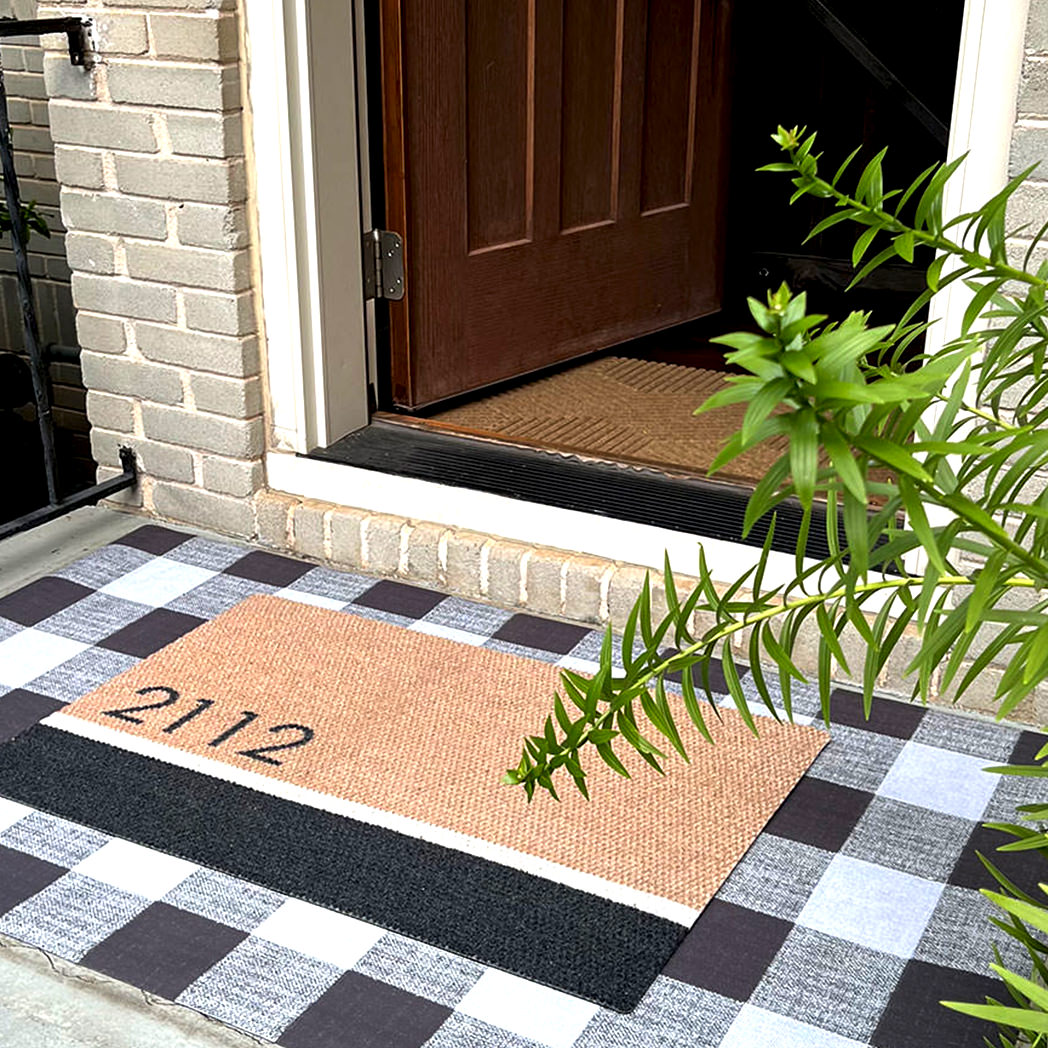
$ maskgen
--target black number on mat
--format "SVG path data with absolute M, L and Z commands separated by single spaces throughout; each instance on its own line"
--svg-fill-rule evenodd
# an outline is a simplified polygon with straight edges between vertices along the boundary
M 174 722 L 163 729 L 163 733 L 172 733 L 180 728 L 204 711 L 214 705 L 213 700 L 203 699 L 198 699 L 196 708 L 185 714 Z
M 251 711 L 243 711 L 242 719 L 207 744 L 212 747 L 217 747 L 258 718 L 258 714 Z
M 135 706 L 103 711 L 104 715 L 138 724 L 143 723 L 143 718 L 132 715 L 143 711 L 165 707 L 177 702 L 180 696 L 176 690 L 165 686 L 155 686 L 139 689 L 135 694 L 144 695 L 156 692 L 164 692 L 169 696 L 161 701 Z
M 314 730 L 304 725 L 290 723 L 271 727 L 268 732 L 275 733 L 290 730 L 296 730 L 302 733 L 300 738 L 292 741 L 240 751 L 236 751 L 240 754 L 273 765 L 281 765 L 283 761 L 262 755 L 269 752 L 293 748 L 304 745 L 312 740 L 314 736 Z

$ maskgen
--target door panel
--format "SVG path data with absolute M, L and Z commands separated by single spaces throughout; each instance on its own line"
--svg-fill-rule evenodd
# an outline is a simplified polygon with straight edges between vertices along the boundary
M 406 296 L 390 305 L 393 397 L 398 406 L 417 407 L 712 312 L 720 307 L 725 145 L 726 0 L 382 0 L 383 84 L 387 225 L 405 236 Z

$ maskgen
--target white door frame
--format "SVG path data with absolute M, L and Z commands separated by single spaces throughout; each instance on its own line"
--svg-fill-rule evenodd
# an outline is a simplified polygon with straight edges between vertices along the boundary
M 245 0 L 249 100 L 252 114 L 253 152 L 272 446 L 280 451 L 303 452 L 328 444 L 368 422 L 367 358 L 361 261 L 364 218 L 361 205 L 357 101 L 362 92 L 358 21 L 362 1 L 305 3 L 300 0 Z
M 272 441 L 267 466 L 270 487 L 291 494 L 481 530 L 530 542 L 660 567 L 665 547 L 680 553 L 680 570 L 694 570 L 695 537 L 470 491 L 295 457 L 367 423 L 367 315 L 361 289 L 359 247 L 363 230 L 359 149 L 366 146 L 354 97 L 363 90 L 362 0 L 308 5 L 300 0 L 245 0 L 264 317 Z M 1014 123 L 1029 0 L 966 0 L 950 137 L 950 155 L 974 149 L 961 175 L 951 182 L 946 201 L 947 214 L 977 206 L 1005 183 Z M 965 304 L 960 290 L 936 302 L 934 338 L 943 340 L 958 329 Z M 313 160 L 319 136 L 342 143 L 336 158 L 344 184 L 336 194 Z M 753 560 L 757 551 L 734 543 L 718 543 L 717 572 L 729 580 Z M 324 276 L 339 273 L 337 288 Z

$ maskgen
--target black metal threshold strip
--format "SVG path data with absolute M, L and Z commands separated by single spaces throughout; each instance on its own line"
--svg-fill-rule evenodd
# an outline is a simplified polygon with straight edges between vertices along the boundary
M 744 538 L 742 528 L 749 489 L 699 478 L 676 476 L 655 470 L 582 459 L 576 456 L 431 431 L 416 427 L 376 421 L 307 457 L 433 482 L 666 529 L 761 548 L 767 536 L 770 518 L 760 521 Z M 772 549 L 794 553 L 802 517 L 800 505 L 788 503 L 778 509 Z M 829 554 L 825 536 L 825 517 L 816 510 L 808 541 L 808 556 L 821 559 Z

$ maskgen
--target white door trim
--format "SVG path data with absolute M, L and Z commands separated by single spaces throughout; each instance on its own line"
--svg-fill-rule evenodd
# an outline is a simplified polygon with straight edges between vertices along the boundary
M 245 0 L 248 61 L 248 88 L 252 114 L 253 152 L 272 440 L 275 447 L 302 452 L 330 443 L 368 421 L 367 376 L 361 261 L 362 226 L 359 170 L 355 4 L 304 4 L 297 0 Z M 314 163 L 319 149 L 324 163 Z

